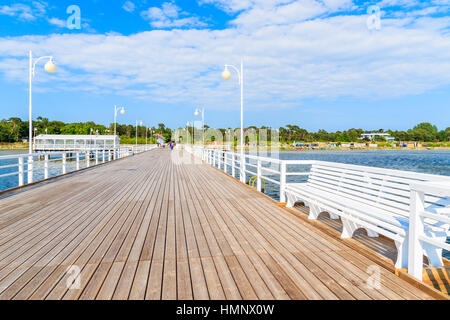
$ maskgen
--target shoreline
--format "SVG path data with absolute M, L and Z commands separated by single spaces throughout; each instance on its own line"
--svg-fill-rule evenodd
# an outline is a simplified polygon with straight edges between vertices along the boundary
M 270 151 L 270 150 L 277 151 L 296 152 L 319 151 L 343 151 L 347 152 L 352 151 L 450 151 L 450 147 L 426 148 L 306 148 L 280 147 L 246 147 L 244 151 L 259 151 L 257 150 L 265 151 L 263 150 Z M 234 149 L 230 149 L 236 151 L 234 152 L 238 152 L 241 150 L 238 148 Z M 213 146 L 216 148 L 219 146 Z

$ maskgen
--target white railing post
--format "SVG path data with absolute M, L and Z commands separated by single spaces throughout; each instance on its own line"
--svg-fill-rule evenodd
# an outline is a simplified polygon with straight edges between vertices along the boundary
M 98 151 L 99 150 L 95 150 L 95 163 L 97 166 L 99 162 Z
M 424 211 L 424 193 L 413 189 L 411 190 L 410 205 L 409 237 L 408 260 L 408 273 L 414 277 L 421 281 L 423 273 L 423 250 L 421 242 L 419 238 L 423 233 L 424 227 L 422 219 L 420 213 Z
M 286 200 L 285 188 L 286 184 L 286 164 L 283 160 L 280 164 L 280 202 L 285 204 Z
M 221 150 L 219 150 L 218 153 L 218 169 L 221 170 L 222 164 L 222 155 L 223 151 Z
M 246 184 L 246 174 L 245 170 L 246 166 L 246 157 L 244 153 L 243 157 L 241 152 L 240 166 L 240 181 L 245 184 Z
M 46 154 L 44 156 L 44 179 L 48 179 L 49 177 L 49 156 L 50 155 Z
M 224 172 L 228 174 L 227 169 L 228 171 L 227 156 L 228 156 L 226 151 L 225 153 L 224 151 Z
M 102 153 L 102 163 L 105 163 L 105 151 L 103 148 Z
M 90 159 L 91 153 L 90 151 L 86 151 L 86 158 L 87 163 L 86 165 L 88 169 L 90 166 Z
M 257 162 L 257 191 L 260 192 L 262 191 L 261 182 L 262 182 L 261 179 L 262 171 L 261 164 L 261 160 L 258 159 Z
M 62 155 L 62 174 L 66 174 L 66 163 L 67 155 L 68 154 L 64 153 Z
M 232 175 L 235 179 L 235 155 L 236 154 L 232 153 Z
M 76 154 L 76 169 L 77 171 L 80 170 L 80 154 L 78 151 Z
M 19 186 L 23 186 L 24 182 L 24 161 L 23 157 L 19 157 L 18 159 L 19 169 L 19 180 L 18 182 Z
M 27 174 L 28 180 L 28 184 L 32 183 L 33 181 L 33 176 L 34 172 L 33 167 L 33 157 L 31 154 L 28 158 Z

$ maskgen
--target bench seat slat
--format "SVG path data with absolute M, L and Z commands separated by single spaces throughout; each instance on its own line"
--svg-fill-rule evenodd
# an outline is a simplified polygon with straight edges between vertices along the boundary
M 353 181 L 369 185 L 374 185 L 374 188 L 378 187 L 382 187 L 388 189 L 393 189 L 400 194 L 405 196 L 409 196 L 409 188 L 410 188 L 408 184 L 398 183 L 394 183 L 390 181 L 372 177 L 365 176 L 359 175 L 353 175 L 342 172 L 333 171 L 325 170 L 317 168 L 314 168 L 310 171 L 314 174 L 318 173 L 329 176 L 336 179 L 343 178 L 350 180 L 348 181 Z
M 384 209 L 359 202 L 359 201 L 336 194 L 331 194 L 325 190 L 321 190 L 315 186 L 313 186 L 306 184 L 302 188 L 302 193 L 306 195 L 310 194 L 320 199 L 328 199 L 339 205 L 342 210 L 349 209 L 354 209 L 355 212 L 359 212 L 362 214 L 374 217 L 375 218 L 394 225 L 401 228 L 404 228 L 408 226 L 408 220 L 405 216 L 398 213 L 388 212 Z M 294 188 L 288 190 L 298 190 L 298 188 Z
M 431 174 L 419 173 L 411 171 L 402 171 L 382 168 L 362 166 L 356 165 L 333 162 L 316 161 L 313 166 L 327 168 L 331 169 L 332 168 L 341 170 L 341 169 L 349 173 L 355 173 L 359 172 L 364 173 L 373 174 L 379 177 L 382 175 L 389 179 L 389 180 L 403 182 L 409 184 L 412 182 L 428 181 L 432 181 L 437 179 L 444 181 L 450 181 L 450 177 L 446 176 L 439 176 Z
M 364 194 L 361 192 L 349 189 L 334 189 L 330 188 L 330 182 L 324 179 L 318 178 L 320 177 L 316 177 L 307 183 L 316 185 L 316 184 L 328 189 L 332 193 L 340 193 L 348 195 L 348 197 L 352 197 L 357 200 L 370 204 L 383 206 L 387 210 L 391 210 L 391 208 L 395 208 L 403 211 L 404 215 L 408 215 L 409 206 L 405 204 L 400 203 L 396 203 L 393 201 L 387 200 L 366 194 Z
M 378 188 L 383 191 L 385 191 L 399 195 L 404 196 L 409 198 L 410 194 L 410 183 L 419 181 L 415 179 L 411 180 L 407 183 L 399 183 L 390 181 L 389 177 L 382 176 L 383 178 L 374 174 L 364 173 L 360 172 L 349 174 L 348 170 L 344 170 L 338 171 L 340 168 L 332 170 L 328 169 L 330 168 L 312 167 L 310 176 L 313 176 L 317 173 L 323 174 L 327 176 L 331 179 L 339 179 L 340 177 L 345 178 L 345 180 L 349 179 L 348 182 L 359 181 L 354 183 L 360 185 L 361 182 L 368 187 L 373 189 Z M 425 202 L 428 203 L 433 203 L 439 201 L 441 198 L 431 195 L 426 195 Z
M 402 236 L 406 236 L 405 227 L 399 222 L 394 223 L 385 221 L 379 217 L 372 217 L 369 215 L 362 215 L 360 211 L 353 207 L 342 208 L 342 202 L 336 197 L 329 197 L 324 199 L 322 194 L 316 190 L 310 188 L 306 188 L 301 191 L 298 189 L 289 189 L 289 191 L 299 196 L 304 199 L 308 199 L 309 202 L 312 197 L 320 207 L 325 207 L 326 210 L 333 209 L 331 212 L 341 216 L 344 215 L 353 220 L 356 218 L 361 222 L 365 224 L 368 222 L 374 226 L 380 226 L 387 230 L 391 233 L 398 234 Z
M 355 190 L 356 191 L 360 191 L 364 194 L 373 194 L 374 196 L 378 195 L 382 195 L 382 197 L 395 201 L 400 202 L 405 204 L 409 204 L 409 195 L 411 194 L 404 195 L 397 193 L 398 195 L 393 194 L 393 192 L 398 192 L 394 189 L 361 182 L 353 180 L 349 180 L 345 178 L 339 179 L 341 180 L 335 179 L 330 180 L 326 175 L 320 173 L 316 173 L 310 178 L 313 179 L 319 177 L 327 180 L 328 181 L 332 181 L 339 186 L 339 188 Z

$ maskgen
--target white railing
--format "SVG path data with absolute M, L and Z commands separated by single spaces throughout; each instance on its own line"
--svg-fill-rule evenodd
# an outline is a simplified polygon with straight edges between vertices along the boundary
M 67 144 L 33 144 L 33 150 L 40 151 L 85 151 L 106 150 L 113 150 L 115 145 L 111 144 Z M 132 150 L 136 149 L 140 152 L 151 149 L 155 147 L 155 145 L 121 145 L 120 147 L 116 147 L 116 149 L 124 148 L 128 148 Z
M 36 143 L 34 144 L 33 145 L 33 150 L 39 151 L 42 150 L 46 151 L 49 150 L 53 150 L 57 151 L 64 150 L 90 150 L 103 149 L 107 150 L 110 149 L 114 149 L 114 145 L 112 144 L 105 144 L 107 145 L 101 144 L 46 144 Z
M 428 236 L 426 231 L 436 227 L 434 222 L 440 222 L 444 224 L 450 224 L 450 181 L 445 177 L 423 174 L 416 174 L 436 181 L 428 182 L 411 184 L 410 210 L 408 263 L 409 267 L 409 273 L 421 280 L 422 274 L 423 249 L 424 245 L 432 245 L 450 251 L 450 245 L 444 242 L 448 235 L 443 224 L 442 228 L 444 240 L 439 241 Z M 214 149 L 193 148 L 189 146 L 184 146 L 185 150 L 200 158 L 207 163 L 242 181 L 240 174 L 240 169 L 243 165 L 245 173 L 256 176 L 256 187 L 258 191 L 262 191 L 262 179 L 279 186 L 281 204 L 286 202 L 285 190 L 288 177 L 305 176 L 305 183 L 310 173 L 310 168 L 315 164 L 323 164 L 327 162 L 312 160 L 283 160 L 244 154 L 244 163 L 241 163 L 241 154 L 237 153 Z M 428 206 L 425 211 L 425 196 L 444 197 L 438 206 Z M 395 170 L 372 168 L 381 172 Z M 351 165 L 344 165 L 350 167 L 362 167 Z M 425 222 L 424 218 L 431 219 Z M 435 236 L 436 232 L 431 233 Z
M 286 200 L 285 189 L 288 177 L 301 176 L 308 177 L 311 166 L 318 162 L 313 160 L 282 160 L 274 158 L 257 156 L 245 154 L 243 164 L 241 161 L 241 154 L 228 151 L 213 149 L 205 149 L 198 147 L 184 146 L 185 150 L 200 158 L 207 163 L 221 170 L 244 183 L 247 183 L 247 174 L 255 178 L 256 185 L 256 189 L 261 192 L 266 181 L 279 186 L 280 202 L 285 204 Z
M 427 231 L 430 227 L 426 220 L 442 223 L 442 225 L 450 225 L 450 182 L 446 181 L 440 182 L 428 182 L 411 184 L 411 199 L 410 212 L 409 235 L 409 246 L 408 269 L 408 273 L 418 279 L 422 281 L 423 271 L 423 254 L 425 245 L 432 246 L 450 251 L 450 244 L 437 240 L 427 235 Z M 444 199 L 442 204 L 444 208 L 425 208 L 425 195 L 431 195 L 441 197 Z M 447 237 L 446 233 L 442 232 L 442 237 Z
M 119 159 L 157 148 L 153 145 L 139 146 L 122 147 L 115 149 L 98 149 L 82 151 L 47 152 L 28 154 L 18 154 L 14 155 L 0 156 L 0 180 L 12 177 L 17 176 L 16 183 L 6 189 L 16 186 L 20 187 L 37 181 L 44 180 L 71 172 Z

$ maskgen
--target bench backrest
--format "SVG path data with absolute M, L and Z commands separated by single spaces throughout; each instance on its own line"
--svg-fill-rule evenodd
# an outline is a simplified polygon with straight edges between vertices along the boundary
M 318 161 L 312 166 L 308 180 L 308 184 L 328 192 L 335 193 L 368 205 L 375 205 L 390 212 L 407 217 L 409 216 L 410 190 L 410 184 L 419 181 L 450 181 L 450 177 L 387 169 Z M 441 198 L 431 195 L 425 195 L 425 202 L 427 207 L 434 208 L 441 208 L 450 205 L 450 199 L 446 198 Z

